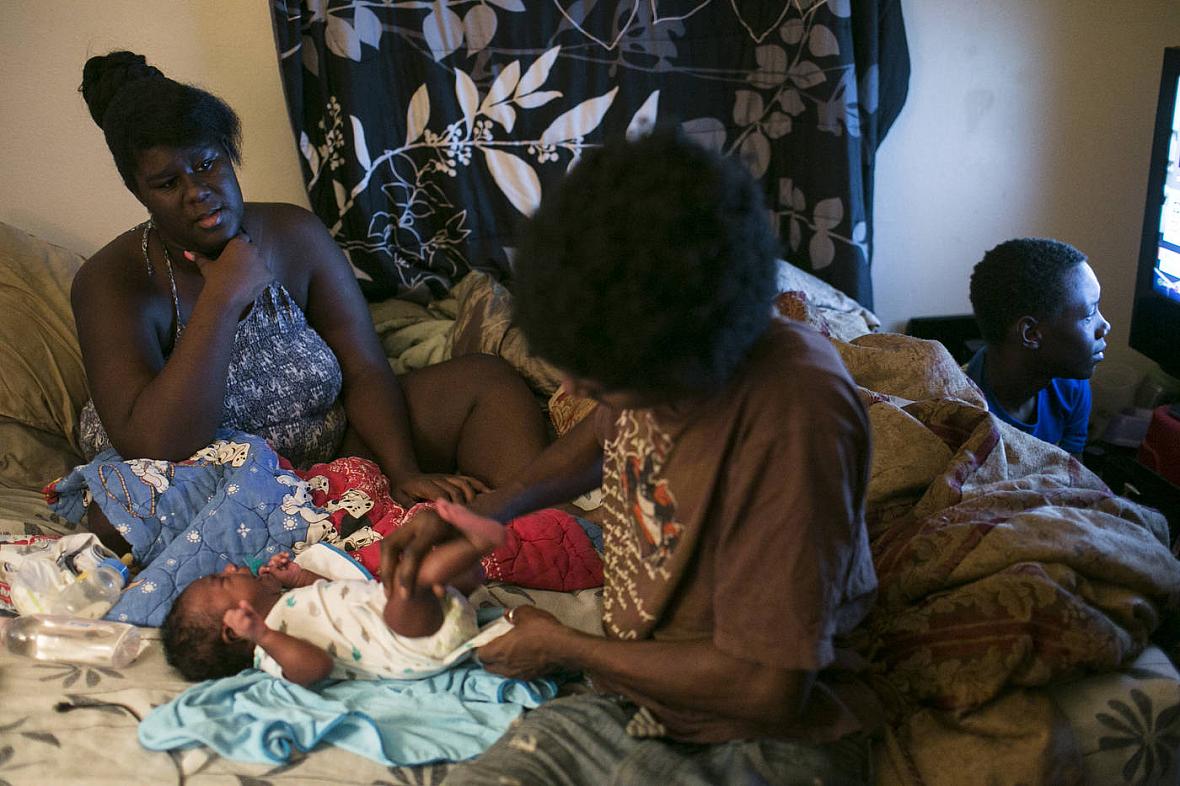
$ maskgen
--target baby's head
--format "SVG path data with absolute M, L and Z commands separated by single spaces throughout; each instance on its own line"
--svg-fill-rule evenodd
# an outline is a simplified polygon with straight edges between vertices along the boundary
M 240 601 L 245 600 L 264 618 L 281 594 L 281 586 L 272 575 L 256 577 L 246 568 L 229 565 L 222 572 L 196 580 L 179 595 L 162 625 L 161 632 L 166 659 L 188 680 L 197 681 L 235 675 L 252 664 L 253 643 L 237 636 L 223 621 L 226 611 L 238 607 Z

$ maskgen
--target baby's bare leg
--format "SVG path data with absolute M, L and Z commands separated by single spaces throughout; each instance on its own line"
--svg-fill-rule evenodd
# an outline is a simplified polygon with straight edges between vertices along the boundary
M 398 635 L 415 638 L 433 635 L 442 625 L 444 617 L 440 600 L 429 586 L 419 584 L 412 588 L 396 585 L 388 594 L 383 616 L 386 623 L 392 631 Z
M 417 584 L 411 589 L 396 584 L 388 594 L 384 615 L 386 623 L 396 634 L 415 637 L 431 635 L 441 627 L 443 619 L 439 596 L 444 585 L 467 585 L 473 589 L 479 582 L 478 572 L 482 556 L 492 551 L 504 541 L 505 535 L 503 526 L 493 520 L 475 514 L 462 506 L 440 500 L 436 502 L 436 511 L 459 530 L 464 536 L 447 542 L 435 548 L 423 558 L 418 574 Z M 461 591 L 471 591 L 461 586 Z
M 478 582 L 472 582 L 472 574 L 479 566 L 480 553 L 470 542 L 461 539 L 449 542 L 434 549 L 423 559 L 416 586 L 409 589 L 397 583 L 388 594 L 384 617 L 387 625 L 397 634 L 410 637 L 432 636 L 442 625 L 443 619 L 440 595 L 445 585 L 467 584 L 473 589 Z

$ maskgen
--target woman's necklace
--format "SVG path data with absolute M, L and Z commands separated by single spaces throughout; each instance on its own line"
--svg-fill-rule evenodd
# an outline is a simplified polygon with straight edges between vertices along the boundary
M 176 336 L 178 339 L 183 329 L 181 318 L 177 286 L 173 269 L 173 261 L 166 245 L 158 230 L 156 230 L 168 274 L 174 308 L 174 313 L 176 325 Z M 141 248 L 150 276 L 154 272 L 148 249 L 150 232 L 154 227 L 154 221 L 150 218 L 145 224 L 141 242 Z

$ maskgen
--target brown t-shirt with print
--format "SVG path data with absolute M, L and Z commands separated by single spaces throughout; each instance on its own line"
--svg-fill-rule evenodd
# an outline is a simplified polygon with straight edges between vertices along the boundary
M 595 418 L 604 447 L 605 577 L 603 620 L 608 637 L 676 641 L 711 639 L 716 648 L 730 656 L 776 668 L 819 672 L 802 720 L 796 727 L 768 733 L 826 742 L 865 726 L 873 695 L 847 671 L 853 661 L 835 642 L 862 619 L 875 596 L 876 582 L 864 521 L 864 499 L 869 476 L 870 440 L 867 418 L 848 373 L 828 340 L 802 325 L 776 322 L 767 330 L 724 390 L 688 406 L 619 411 L 600 406 Z M 632 695 L 655 719 L 630 726 L 689 741 L 708 742 L 768 736 L 767 727 L 669 707 Z M 594 674 L 599 689 L 629 693 Z M 742 691 L 741 684 L 718 684 L 717 691 Z

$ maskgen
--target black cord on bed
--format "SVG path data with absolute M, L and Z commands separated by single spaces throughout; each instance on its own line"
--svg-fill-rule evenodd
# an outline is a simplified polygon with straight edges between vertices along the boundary
M 59 713 L 65 713 L 80 709 L 87 709 L 118 708 L 125 711 L 139 722 L 144 719 L 131 707 L 120 702 L 92 701 L 85 703 L 79 703 L 63 701 L 54 705 L 54 709 Z M 167 751 L 169 757 L 177 771 L 178 781 L 178 786 L 184 786 L 186 779 L 185 774 L 179 760 L 179 755 L 173 751 Z

